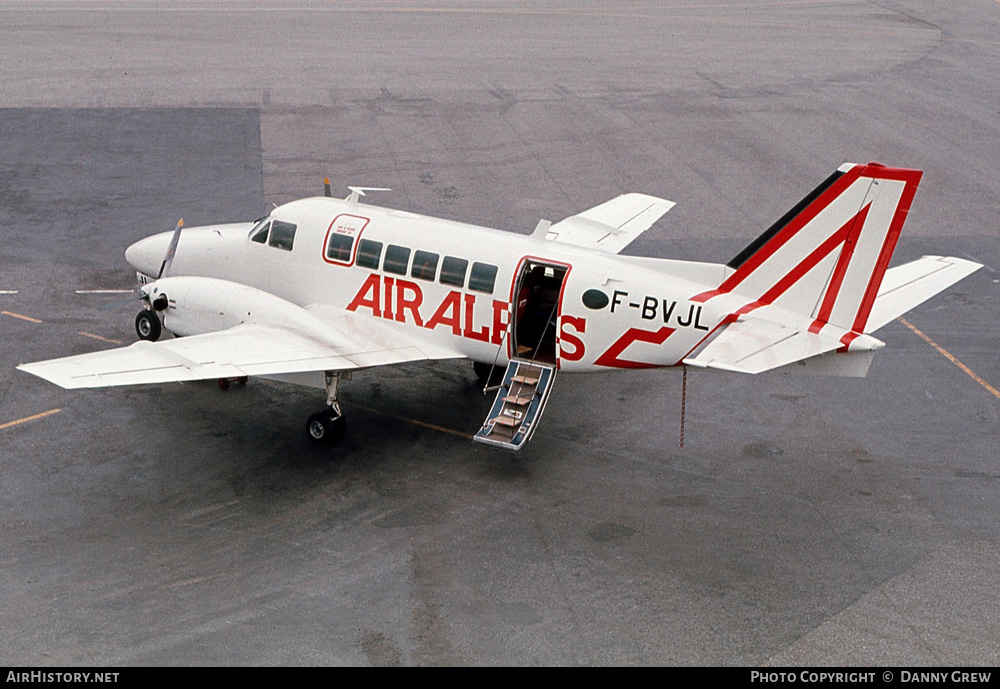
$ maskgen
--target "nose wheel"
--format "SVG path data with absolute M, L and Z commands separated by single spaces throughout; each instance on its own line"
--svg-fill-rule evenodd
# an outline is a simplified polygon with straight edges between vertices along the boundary
M 156 341 L 160 336 L 162 332 L 162 327 L 158 315 L 153 311 L 148 309 L 144 309 L 136 316 L 135 323 L 135 329 L 138 336 L 141 340 Z

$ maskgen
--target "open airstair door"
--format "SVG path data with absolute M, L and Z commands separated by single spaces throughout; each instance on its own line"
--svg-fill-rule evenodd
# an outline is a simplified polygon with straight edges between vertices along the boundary
M 521 261 L 512 289 L 511 321 L 508 356 L 510 360 L 497 396 L 482 428 L 475 436 L 474 441 L 516 451 L 520 450 L 530 438 L 544 409 L 558 366 L 558 322 L 563 286 L 571 266 L 528 257 Z
M 559 312 L 564 282 L 571 266 L 526 257 L 521 262 L 512 291 L 513 302 L 511 310 L 512 318 L 510 332 L 509 359 L 523 359 L 538 363 L 558 366 L 557 361 L 558 344 L 557 339 Z
M 530 438 L 543 411 L 556 373 L 555 365 L 538 363 L 515 358 L 509 363 L 495 401 L 482 428 L 474 437 L 474 441 L 518 452 Z

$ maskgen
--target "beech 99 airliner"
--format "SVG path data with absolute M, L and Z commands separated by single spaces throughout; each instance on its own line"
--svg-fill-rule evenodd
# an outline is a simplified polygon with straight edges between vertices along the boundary
M 542 220 L 531 235 L 515 234 L 361 203 L 365 189 L 353 188 L 345 201 L 327 196 L 291 201 L 256 222 L 181 229 L 151 236 L 128 247 L 125 258 L 136 269 L 145 308 L 135 317 L 139 341 L 126 347 L 18 366 L 67 389 L 256 376 L 320 388 L 326 392 L 326 408 L 307 419 L 307 436 L 317 442 L 334 442 L 344 432 L 337 385 L 354 370 L 425 360 L 471 359 L 482 380 L 500 372 L 497 397 L 475 441 L 519 451 L 535 431 L 557 373 L 683 366 L 748 374 L 775 370 L 837 376 L 865 376 L 874 353 L 884 345 L 872 332 L 982 267 L 962 258 L 929 256 L 891 269 L 887 268 L 922 173 L 873 164 L 845 164 L 729 262 L 720 264 L 622 256 L 618 253 L 671 209 L 673 202 L 630 192 L 554 224 Z M 176 337 L 158 341 L 163 329 Z

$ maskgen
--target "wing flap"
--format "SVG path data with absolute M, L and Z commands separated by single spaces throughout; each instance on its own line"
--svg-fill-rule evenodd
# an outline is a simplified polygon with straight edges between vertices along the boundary
M 616 254 L 633 241 L 675 205 L 670 201 L 639 193 L 629 193 L 617 197 L 590 209 L 551 225 L 546 234 L 546 239 Z

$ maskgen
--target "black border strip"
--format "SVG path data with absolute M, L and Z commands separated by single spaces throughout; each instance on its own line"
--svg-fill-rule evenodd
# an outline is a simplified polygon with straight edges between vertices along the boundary
M 841 170 L 837 170 L 787 212 L 729 262 L 726 265 L 731 268 L 737 269 L 766 244 L 831 186 L 845 173 Z

